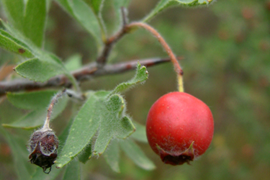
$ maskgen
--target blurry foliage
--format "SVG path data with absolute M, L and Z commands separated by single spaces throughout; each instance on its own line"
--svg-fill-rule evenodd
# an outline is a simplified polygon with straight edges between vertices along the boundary
M 139 168 L 127 158 L 121 159 L 120 164 L 121 174 L 114 173 L 107 165 L 104 158 L 92 159 L 83 167 L 84 171 L 83 179 L 161 179 L 179 180 L 198 179 L 224 179 L 239 180 L 268 179 L 270 175 L 270 111 L 270 85 L 270 1 L 266 0 L 257 1 L 249 0 L 244 1 L 236 0 L 219 0 L 207 8 L 176 8 L 170 9 L 153 19 L 150 24 L 156 28 L 164 37 L 178 56 L 182 56 L 186 58 L 180 62 L 184 69 L 185 91 L 204 101 L 211 108 L 215 121 L 215 132 L 213 141 L 208 151 L 198 160 L 189 165 L 185 165 L 176 167 L 163 164 L 158 157 L 150 149 L 149 145 L 141 144 L 147 154 L 157 164 L 157 169 L 152 171 L 146 171 Z M 80 26 L 59 8 L 57 4 L 52 3 L 47 25 L 46 40 L 46 48 L 64 59 L 76 53 L 82 54 L 84 64 L 94 60 L 97 55 L 93 40 Z M 171 64 L 165 64 L 149 69 L 149 79 L 143 86 L 137 87 L 126 93 L 127 106 L 130 115 L 141 123 L 145 123 L 148 110 L 153 102 L 162 95 L 168 92 L 176 90 L 176 80 Z M 117 45 L 110 57 L 110 62 L 117 62 L 150 57 L 165 57 L 166 55 L 156 41 L 143 30 L 138 31 L 126 36 Z M 98 78 L 83 84 L 84 89 L 112 89 L 116 84 L 133 76 L 133 72 L 125 74 Z M 15 179 L 11 162 L 11 151 L 4 140 L 0 136 L 0 179 Z M 145 1 L 141 0 L 135 0 L 130 3 L 129 12 L 131 20 L 141 19 L 155 5 L 156 1 L 152 0 Z M 1 99 L 0 119 L 2 123 L 10 123 L 23 113 L 5 100 Z M 0 66 L 5 63 L 16 64 L 16 58 L 11 54 L 7 53 L 0 49 Z M 105 23 L 109 25 L 114 15 L 109 5 L 105 5 L 106 14 Z M 61 127 L 61 123 L 55 122 L 55 126 Z M 16 131 L 11 131 L 15 134 L 20 134 Z

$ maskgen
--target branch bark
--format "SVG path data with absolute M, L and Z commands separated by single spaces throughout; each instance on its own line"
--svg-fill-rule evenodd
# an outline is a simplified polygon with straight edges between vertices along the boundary
M 75 78 L 76 80 L 80 82 L 88 80 L 94 77 L 102 76 L 106 75 L 117 74 L 132 70 L 136 68 L 138 62 L 147 67 L 150 67 L 161 63 L 170 62 L 170 58 L 151 58 L 153 59 L 135 60 L 121 63 L 113 64 L 107 64 L 101 68 L 97 68 L 97 63 L 92 63 L 78 70 L 72 72 L 72 74 Z M 63 75 L 59 75 L 59 76 L 54 77 L 44 83 L 31 81 L 26 79 L 16 79 L 11 81 L 1 82 L 0 83 L 0 96 L 4 95 L 8 92 L 30 91 L 48 88 L 67 87 L 73 86 L 72 85 L 72 84 L 68 79 L 68 78 Z M 182 60 L 182 57 L 177 58 Z

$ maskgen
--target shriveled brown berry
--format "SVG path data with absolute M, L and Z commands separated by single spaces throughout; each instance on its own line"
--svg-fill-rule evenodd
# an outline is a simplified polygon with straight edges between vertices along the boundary
M 54 132 L 50 129 L 41 129 L 39 130 L 34 132 L 31 136 L 29 143 L 29 149 L 28 149 L 30 153 L 29 158 L 31 163 L 35 164 L 41 167 L 45 173 L 49 173 L 51 171 L 51 167 L 54 163 L 55 159 L 57 158 L 57 154 L 58 144 L 59 144 L 58 139 Z M 50 168 L 48 172 L 46 172 L 47 168 Z

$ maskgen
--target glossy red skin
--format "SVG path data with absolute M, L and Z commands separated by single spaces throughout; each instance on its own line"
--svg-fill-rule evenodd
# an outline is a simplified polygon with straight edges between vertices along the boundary
M 147 137 L 150 145 L 154 152 L 162 157 L 161 152 L 157 147 L 157 145 L 164 151 L 168 154 L 174 157 L 180 156 L 183 152 L 187 151 L 193 141 L 194 158 L 195 158 L 201 155 L 206 151 L 210 144 L 213 136 L 214 128 L 214 123 L 212 114 L 209 108 L 205 103 L 193 96 L 189 94 L 181 92 L 172 92 L 163 96 L 156 101 L 152 106 L 150 110 L 147 118 L 146 129 Z M 174 162 L 164 162 L 173 165 L 178 165 Z M 185 162 L 189 163 L 189 161 L 184 161 L 177 163 L 182 164 Z M 190 157 L 190 160 L 193 160 L 193 157 Z

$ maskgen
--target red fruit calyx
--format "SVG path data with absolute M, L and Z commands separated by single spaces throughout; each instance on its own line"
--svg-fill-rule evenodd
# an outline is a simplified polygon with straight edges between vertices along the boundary
M 158 99 L 153 105 L 150 110 L 147 118 L 146 129 L 147 137 L 150 145 L 154 152 L 159 155 L 162 161 L 167 164 L 176 165 L 180 165 L 192 161 L 205 152 L 209 146 L 213 137 L 214 125 L 212 114 L 207 105 L 195 97 L 189 94 L 181 92 L 173 92 L 165 95 Z
M 177 165 L 181 165 L 185 163 L 191 164 L 188 162 L 193 161 L 194 157 L 194 151 L 193 146 L 194 140 L 188 149 L 187 148 L 184 152 L 178 153 L 180 152 L 173 153 L 169 153 L 165 151 L 157 145 L 157 149 L 158 147 L 160 157 L 165 164 Z

